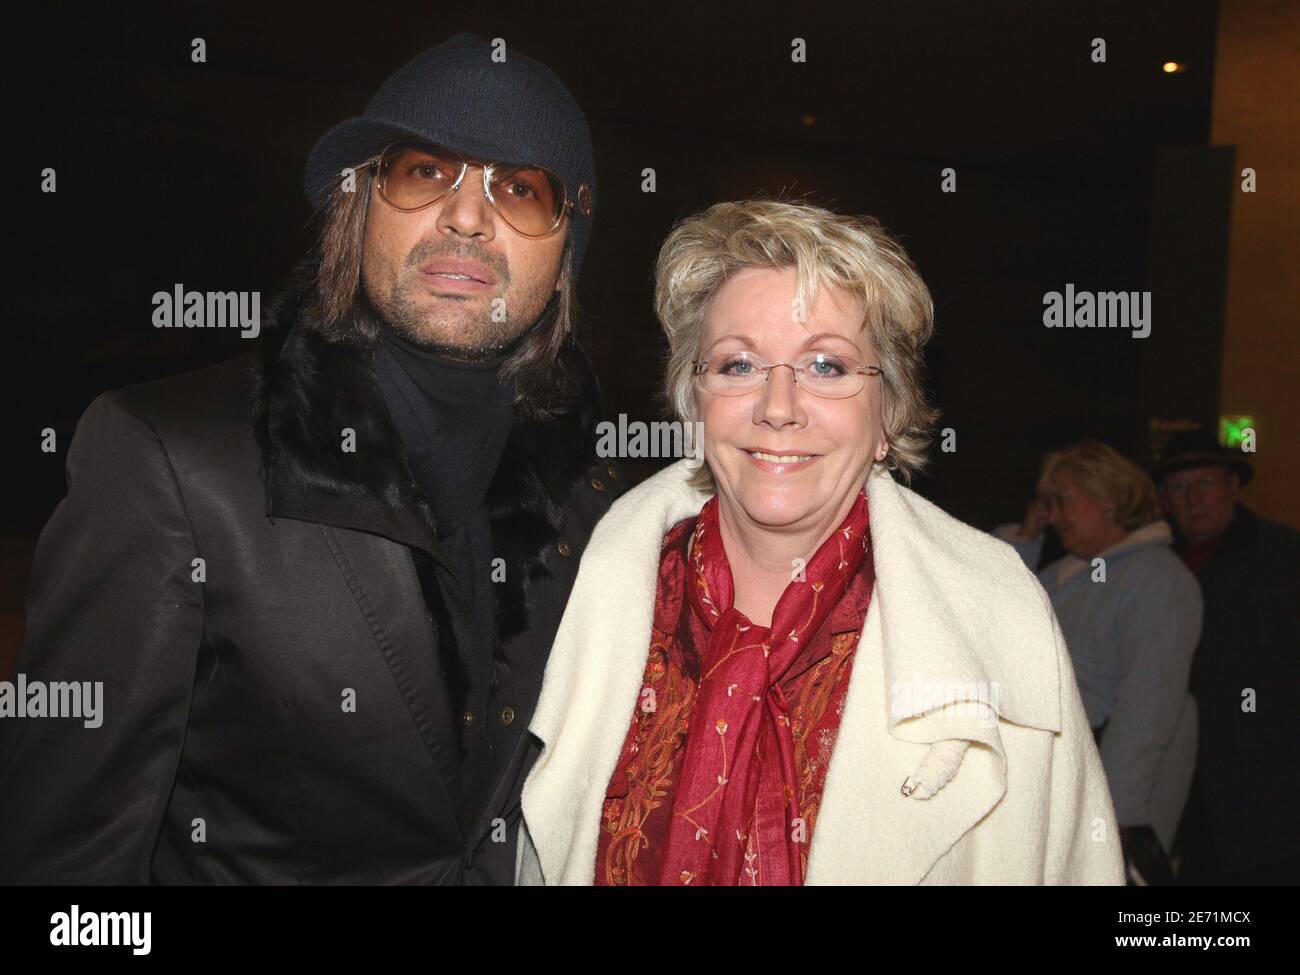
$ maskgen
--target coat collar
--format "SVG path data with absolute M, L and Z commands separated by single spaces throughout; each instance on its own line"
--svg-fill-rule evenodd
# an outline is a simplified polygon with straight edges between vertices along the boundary
M 453 705 L 437 690 L 455 678 L 440 676 L 427 648 L 432 636 L 421 599 L 436 605 L 465 604 L 456 581 L 464 571 L 450 564 L 437 542 L 432 510 L 415 481 L 374 374 L 374 344 L 355 329 L 327 335 L 313 318 L 311 298 L 318 265 L 311 258 L 298 265 L 288 286 L 271 303 L 264 326 L 263 358 L 253 406 L 268 517 L 317 523 L 374 636 L 375 647 L 392 672 L 418 730 L 453 795 L 456 788 L 457 745 L 436 717 Z M 486 500 L 494 550 L 507 566 L 506 579 L 495 586 L 497 634 L 502 647 L 513 639 L 547 641 L 548 634 L 530 635 L 529 591 L 546 574 L 545 553 L 562 535 L 565 508 L 589 465 L 598 392 L 593 371 L 579 345 L 566 343 L 553 376 L 566 396 L 544 417 L 516 406 L 513 423 Z M 415 571 L 382 540 L 412 548 Z M 450 652 L 442 659 L 449 672 L 456 671 L 456 658 Z
M 1006 763 L 997 719 L 1058 732 L 1061 725 L 1058 656 L 1044 651 L 1060 640 L 1046 596 L 1010 546 L 955 520 L 878 469 L 867 480 L 876 586 L 866 619 L 810 854 L 808 883 L 853 881 L 918 883 L 936 860 L 997 803 L 1006 789 Z M 546 883 L 591 883 L 604 794 L 636 703 L 648 648 L 662 535 L 675 522 L 698 513 L 707 495 L 689 485 L 690 461 L 680 461 L 631 491 L 611 508 L 592 536 L 548 663 L 543 691 L 529 729 L 543 742 L 543 752 L 524 787 L 522 808 Z
M 266 337 L 254 408 L 268 517 L 300 520 L 382 536 L 425 553 L 445 571 L 452 571 L 436 540 L 433 512 L 411 474 L 405 450 L 391 420 L 374 373 L 374 343 L 353 332 L 327 336 L 312 318 L 310 298 L 318 264 L 311 257 L 298 264 L 288 285 L 271 304 L 262 331 Z M 507 581 L 498 585 L 498 624 L 503 641 L 527 627 L 526 597 L 530 583 L 544 570 L 543 554 L 561 536 L 564 504 L 584 478 L 590 458 L 599 393 L 591 363 L 576 341 L 564 344 L 556 373 L 572 393 L 559 408 L 540 418 L 518 407 L 503 455 L 486 498 L 495 546 L 508 567 Z M 344 437 L 350 432 L 352 450 L 345 449 Z

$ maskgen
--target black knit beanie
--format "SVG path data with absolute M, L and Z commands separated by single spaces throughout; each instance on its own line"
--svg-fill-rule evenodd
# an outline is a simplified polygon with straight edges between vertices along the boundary
M 333 126 L 316 144 L 307 158 L 304 187 L 314 208 L 322 206 L 340 172 L 373 157 L 394 140 L 415 138 L 451 148 L 470 156 L 515 164 L 532 164 L 549 168 L 559 175 L 574 206 L 569 215 L 574 248 L 574 276 L 576 280 L 589 239 L 595 199 L 595 180 L 592 144 L 585 116 L 564 84 L 543 64 L 506 47 L 504 61 L 493 61 L 493 45 L 471 32 L 462 32 L 416 56 L 384 82 L 361 115 Z

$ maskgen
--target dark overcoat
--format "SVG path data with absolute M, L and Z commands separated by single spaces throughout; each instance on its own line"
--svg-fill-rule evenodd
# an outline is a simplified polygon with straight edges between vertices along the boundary
M 550 647 L 590 531 L 625 483 L 616 466 L 595 456 L 596 383 L 588 360 L 575 343 L 560 358 L 573 395 L 560 415 L 541 419 L 520 410 L 488 498 L 494 549 L 505 562 L 496 587 L 501 644 L 487 713 L 467 713 L 448 681 L 457 664 L 445 619 L 452 570 L 439 550 L 429 506 L 416 486 L 374 377 L 372 345 L 356 334 L 327 338 L 305 312 L 309 264 L 274 303 L 264 327 L 264 350 L 207 369 L 101 394 L 80 418 L 67 458 L 68 492 L 40 536 L 29 585 L 25 637 L 15 669 L 28 681 L 103 682 L 102 725 L 62 717 L 0 720 L 0 882 L 235 883 L 511 883 L 522 781 L 537 754 L 528 727 Z M 470 793 L 461 751 L 476 734 L 496 755 L 488 781 Z M 355 451 L 340 449 L 348 429 L 355 433 Z

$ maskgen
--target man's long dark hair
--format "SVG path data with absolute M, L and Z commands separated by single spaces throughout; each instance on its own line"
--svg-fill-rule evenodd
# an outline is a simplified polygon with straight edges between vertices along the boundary
M 340 178 L 318 213 L 319 227 L 315 250 L 320 262 L 307 312 L 313 327 L 333 341 L 356 342 L 372 348 L 383 326 L 361 284 L 361 267 L 365 226 L 373 182 L 373 170 L 367 166 L 356 168 L 353 185 L 349 186 Z M 552 295 L 536 324 L 519 337 L 501 369 L 501 379 L 514 379 L 518 393 L 515 403 L 539 420 L 566 410 L 576 394 L 575 378 L 561 365 L 560 352 L 573 337 L 577 314 L 576 285 L 572 270 L 573 246 L 571 237 L 564 246 L 558 289 Z

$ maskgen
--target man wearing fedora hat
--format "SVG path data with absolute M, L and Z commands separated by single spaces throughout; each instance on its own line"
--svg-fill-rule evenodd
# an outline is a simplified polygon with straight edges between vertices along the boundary
M 1293 697 L 1300 685 L 1300 532 L 1258 516 L 1239 500 L 1242 487 L 1252 479 L 1253 468 L 1242 452 L 1221 447 L 1204 432 L 1174 434 L 1167 445 L 1156 478 L 1176 533 L 1176 550 L 1200 580 L 1204 603 L 1204 621 L 1188 684 L 1199 708 L 1199 743 L 1194 780 L 1174 850 L 1181 860 L 1179 879 L 1187 884 L 1300 882 L 1300 795 L 1295 770 L 1300 761 L 1300 723 Z
M 381 86 L 362 115 L 332 128 L 309 153 L 304 186 L 320 217 L 320 239 L 271 309 L 261 354 L 99 396 L 81 418 L 67 458 L 69 491 L 41 535 L 31 576 L 26 632 L 16 669 L 27 688 L 74 681 L 103 686 L 101 725 L 38 717 L 0 721 L 0 882 L 143 883 L 510 883 L 523 779 L 536 755 L 527 727 L 548 655 L 588 534 L 623 485 L 617 468 L 595 458 L 596 379 L 574 336 L 574 288 L 590 236 L 595 197 L 593 153 L 585 117 L 564 85 L 543 64 L 462 33 L 414 58 Z

